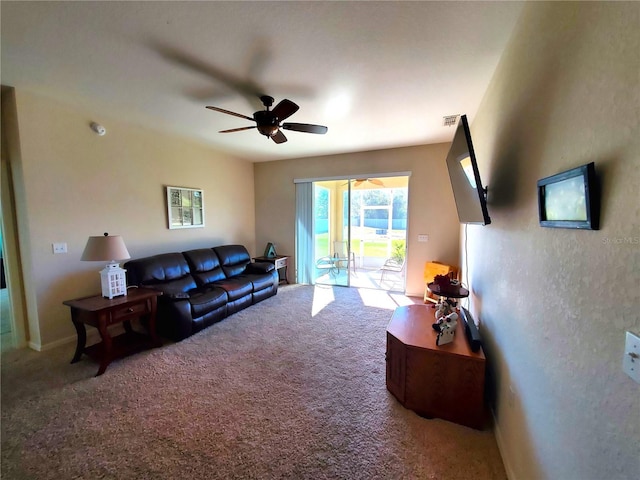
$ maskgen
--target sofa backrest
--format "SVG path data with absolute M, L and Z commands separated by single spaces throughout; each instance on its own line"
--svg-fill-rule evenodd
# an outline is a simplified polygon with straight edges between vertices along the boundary
M 245 270 L 247 265 L 251 262 L 251 258 L 246 248 L 242 245 L 225 245 L 213 248 L 219 259 L 223 271 L 228 278 L 241 274 Z
M 226 277 L 221 267 L 217 254 L 209 247 L 204 249 L 196 249 L 182 252 L 189 266 L 191 273 L 199 287 L 206 284 L 225 279 Z
M 188 263 L 182 253 L 166 253 L 129 261 L 122 266 L 127 270 L 128 283 L 131 285 L 148 286 L 167 286 L 170 284 L 172 292 L 186 292 L 196 287 L 195 281 L 191 275 Z

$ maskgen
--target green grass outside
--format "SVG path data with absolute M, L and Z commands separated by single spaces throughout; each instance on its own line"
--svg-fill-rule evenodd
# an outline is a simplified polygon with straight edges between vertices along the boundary
M 387 242 L 376 242 L 364 241 L 364 256 L 369 257 L 388 258 Z M 316 251 L 316 257 L 320 257 L 329 255 L 332 253 L 329 244 L 328 233 L 316 235 L 316 241 L 315 245 Z M 351 250 L 359 256 L 360 254 L 360 246 L 361 240 L 357 239 L 353 239 L 351 242 Z M 391 245 L 396 245 L 398 241 L 404 244 L 404 240 L 393 240 Z M 392 255 L 394 250 L 392 246 Z

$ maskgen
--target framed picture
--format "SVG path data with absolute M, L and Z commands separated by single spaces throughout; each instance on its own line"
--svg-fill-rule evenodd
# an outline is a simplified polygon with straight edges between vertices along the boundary
M 168 217 L 168 229 L 194 228 L 204 227 L 204 211 L 203 192 L 199 189 L 180 187 L 166 186 Z
M 548 227 L 597 230 L 599 226 L 599 216 L 600 202 L 594 164 L 593 162 L 537 181 L 538 195 L 539 221 L 541 226 Z

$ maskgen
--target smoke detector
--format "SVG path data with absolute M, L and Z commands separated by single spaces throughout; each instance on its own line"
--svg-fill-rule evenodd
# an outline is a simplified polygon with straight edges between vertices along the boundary
M 443 126 L 447 126 L 447 127 L 456 125 L 458 117 L 461 116 L 459 114 L 455 115 L 443 116 Z
M 97 135 L 101 136 L 105 135 L 106 131 L 105 127 L 95 122 L 91 122 L 90 127 Z

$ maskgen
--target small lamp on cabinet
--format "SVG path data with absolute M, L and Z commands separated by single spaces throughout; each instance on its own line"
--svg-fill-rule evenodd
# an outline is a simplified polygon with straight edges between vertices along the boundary
M 101 278 L 102 296 L 110 299 L 127 294 L 126 277 L 126 270 L 120 268 L 119 264 L 116 260 L 130 259 L 130 255 L 121 236 L 117 235 L 113 236 L 109 236 L 107 232 L 102 236 L 90 236 L 87 243 L 81 258 L 82 261 L 106 261 L 108 262 L 104 269 L 100 272 Z

